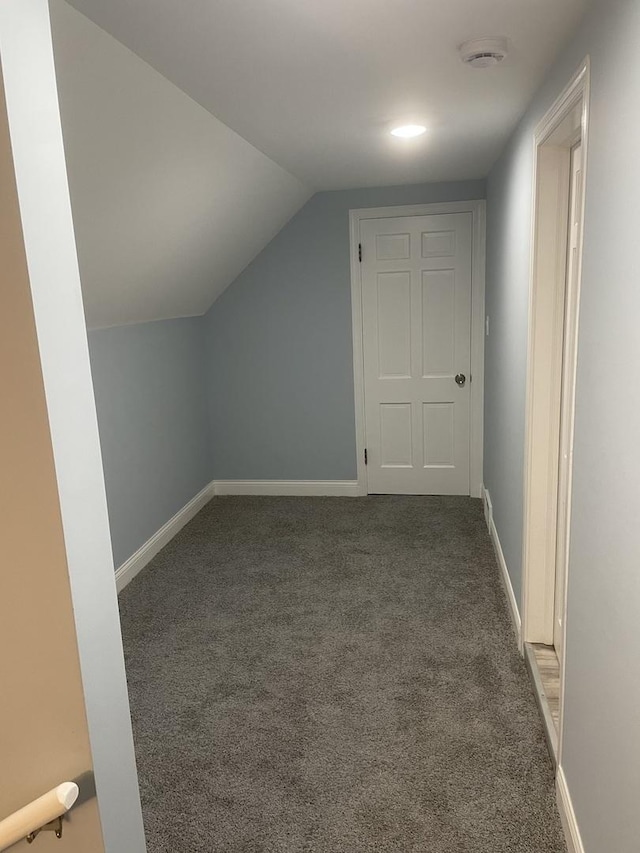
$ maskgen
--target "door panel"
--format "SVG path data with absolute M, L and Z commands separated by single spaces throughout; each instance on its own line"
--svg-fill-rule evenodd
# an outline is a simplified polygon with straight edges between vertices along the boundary
M 368 455 L 369 493 L 444 494 L 469 494 L 470 374 L 471 298 L 472 274 L 472 213 L 461 213 L 369 220 L 361 222 L 363 326 L 366 431 Z M 456 373 L 466 376 L 463 386 L 455 382 Z
M 377 277 L 378 355 L 378 378 L 408 378 L 411 374 L 411 276 L 406 271 L 396 273 L 382 273 Z
M 455 285 L 455 274 L 453 270 L 427 271 L 422 273 L 423 345 L 423 378 L 455 374 L 455 332 L 456 324 Z
M 379 409 L 380 415 L 380 465 L 386 468 L 411 467 L 413 458 L 412 411 L 411 403 L 405 404 L 381 404 Z
M 454 404 L 450 403 L 429 403 L 423 404 L 423 423 L 424 461 L 425 467 L 442 466 L 452 467 L 455 463 L 455 450 L 454 446 L 455 424 L 454 419 L 455 415 Z

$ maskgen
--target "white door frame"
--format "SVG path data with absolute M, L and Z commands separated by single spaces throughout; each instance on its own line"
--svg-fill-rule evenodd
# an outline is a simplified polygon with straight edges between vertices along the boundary
M 142 853 L 146 850 L 131 725 L 100 446 L 58 102 L 48 0 L 4 0 L 0 5 L 0 51 L 6 108 L 12 150 L 16 192 L 40 358 L 66 554 L 69 585 L 93 766 L 93 774 L 106 853 Z M 39 773 L 38 756 L 24 756 L 24 762 L 34 761 L 33 774 Z M 33 684 L 33 703 L 39 702 L 39 684 Z M 90 784 L 81 796 L 92 797 Z
M 486 246 L 486 203 L 483 199 L 470 201 L 358 209 L 350 210 L 351 301 L 352 313 L 355 412 L 358 495 L 368 495 L 367 469 L 364 459 L 366 444 L 362 296 L 361 264 L 359 260 L 360 224 L 362 220 L 462 213 L 471 213 L 473 218 L 472 301 L 471 335 L 470 413 L 470 496 L 480 498 L 482 494 L 483 468 L 484 367 L 485 256 Z
M 588 150 L 590 65 L 588 56 L 565 89 L 537 126 L 534 135 L 533 166 L 532 246 L 531 255 L 524 476 L 523 579 L 523 642 L 552 644 L 556 571 L 556 544 L 563 557 L 559 570 L 565 572 L 561 662 L 565 660 L 569 533 L 578 328 L 584 223 L 585 185 Z M 569 174 L 572 145 L 582 143 L 582 198 L 581 223 L 577 253 L 578 267 L 575 286 L 566 282 L 569 199 Z M 566 482 L 567 531 L 563 543 L 556 543 L 557 529 L 558 484 L 560 480 Z M 561 744 L 564 689 L 564 667 L 561 663 L 560 738 Z M 566 423 L 562 445 L 560 439 L 560 423 Z

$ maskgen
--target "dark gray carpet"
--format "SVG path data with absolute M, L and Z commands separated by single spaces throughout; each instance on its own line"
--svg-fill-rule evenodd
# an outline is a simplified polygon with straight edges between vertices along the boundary
M 558 853 L 565 849 L 554 801 L 552 770 L 530 684 L 515 645 L 480 502 L 465 498 L 386 497 L 361 498 L 216 497 L 121 595 L 123 629 L 144 814 L 150 853 L 291 853 L 369 853 L 373 851 L 437 853 Z

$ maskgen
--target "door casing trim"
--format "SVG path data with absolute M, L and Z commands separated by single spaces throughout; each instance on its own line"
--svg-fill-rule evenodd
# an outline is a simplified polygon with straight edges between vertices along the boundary
M 364 459 L 366 440 L 361 265 L 359 261 L 360 223 L 364 220 L 374 219 L 462 213 L 471 213 L 473 218 L 472 297 L 471 320 L 471 386 L 470 419 L 470 496 L 478 498 L 482 497 L 483 467 L 484 379 L 485 279 L 486 233 L 486 200 L 467 201 L 357 209 L 349 210 L 352 325 L 355 416 L 358 492 L 362 495 L 368 494 L 367 468 Z
M 552 644 L 556 566 L 557 494 L 560 466 L 565 468 L 567 515 L 566 536 L 562 544 L 564 581 L 563 634 L 560 661 L 560 698 L 558 764 L 562 759 L 566 654 L 566 622 L 569 579 L 568 575 L 576 370 L 588 156 L 590 81 L 590 61 L 588 55 L 563 91 L 541 119 L 533 134 L 532 227 L 530 279 L 524 477 L 522 618 L 523 641 Z M 575 287 L 566 292 L 566 244 L 568 198 L 554 198 L 553 191 L 559 169 L 568 170 L 571 146 L 578 140 L 566 129 L 567 121 L 579 112 L 579 138 L 582 145 L 582 172 L 581 225 L 577 250 L 578 268 Z M 541 332 L 552 327 L 554 306 L 558 305 L 559 293 L 566 304 L 565 320 L 550 344 L 541 338 Z M 567 425 L 565 446 L 557 447 L 561 418 Z M 565 328 L 570 338 L 562 347 L 557 344 Z M 562 388 L 561 399 L 551 400 L 553 388 Z M 564 230 L 564 241 L 557 236 Z M 548 533 L 552 530 L 553 544 Z

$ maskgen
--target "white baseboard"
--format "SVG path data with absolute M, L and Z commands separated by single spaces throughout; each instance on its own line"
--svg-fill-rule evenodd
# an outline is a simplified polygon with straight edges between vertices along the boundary
M 358 481 L 340 481 L 336 480 L 322 481 L 313 481 L 299 480 L 295 481 L 275 480 L 271 481 L 265 480 L 218 480 L 213 483 L 215 495 L 269 495 L 292 496 L 347 496 L 354 497 L 362 495 Z
M 207 504 L 214 494 L 213 484 L 211 482 L 193 498 L 167 522 L 126 561 L 116 571 L 116 585 L 119 593 L 191 519 Z
M 568 853 L 585 853 L 585 851 L 569 791 L 566 778 L 562 767 L 559 767 L 557 772 L 556 781 L 556 789 L 557 803 L 567 845 Z
M 494 548 L 500 571 L 500 575 L 507 600 L 510 614 L 519 649 L 522 651 L 522 630 L 520 613 L 502 548 L 493 517 L 492 503 L 488 490 L 483 486 L 482 490 L 485 515 L 489 532 Z

